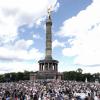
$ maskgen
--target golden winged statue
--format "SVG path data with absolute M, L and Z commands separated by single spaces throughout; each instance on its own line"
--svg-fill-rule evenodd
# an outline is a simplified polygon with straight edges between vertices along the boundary
M 47 11 L 48 12 L 48 16 L 51 16 L 52 8 L 52 6 L 50 6 Z

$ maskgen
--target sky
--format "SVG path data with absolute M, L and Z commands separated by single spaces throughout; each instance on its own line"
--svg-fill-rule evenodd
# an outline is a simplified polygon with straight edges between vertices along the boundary
M 75 71 L 79 68 L 83 69 L 83 73 L 95 73 L 100 72 L 100 44 L 99 46 L 100 40 L 100 15 L 99 11 L 100 7 L 100 0 L 0 0 L 0 74 L 4 73 L 15 72 L 22 72 L 26 70 L 29 71 L 38 71 L 39 67 L 38 62 L 38 60 L 43 59 L 44 59 L 45 55 L 45 34 L 46 36 L 45 29 L 45 24 L 47 16 L 47 10 L 50 6 L 51 7 L 52 13 L 52 23 L 53 21 L 52 30 L 52 36 L 53 34 L 52 41 L 53 59 L 55 59 L 59 61 L 59 65 L 58 66 L 59 72 L 68 71 Z

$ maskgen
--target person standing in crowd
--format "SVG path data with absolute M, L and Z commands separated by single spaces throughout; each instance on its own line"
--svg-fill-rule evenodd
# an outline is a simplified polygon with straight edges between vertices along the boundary
M 66 81 L 60 80 L 62 81 L 54 80 L 49 80 L 48 82 L 48 80 L 44 82 L 44 80 L 40 80 L 42 81 L 35 81 L 37 82 L 31 81 L 24 81 L 4 83 L 0 83 L 0 100 L 100 100 L 100 84 L 90 83 L 79 82 L 73 81 Z

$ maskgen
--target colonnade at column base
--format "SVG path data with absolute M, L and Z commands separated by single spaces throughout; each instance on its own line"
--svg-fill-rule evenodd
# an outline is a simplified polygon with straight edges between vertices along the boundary
M 61 79 L 62 75 L 58 72 L 58 61 L 53 59 L 43 59 L 45 60 L 40 60 L 38 61 L 39 65 L 39 71 L 36 73 L 32 75 L 32 74 L 30 75 L 31 79 L 30 77 L 31 81 L 33 77 L 33 79 Z
M 46 73 L 44 72 L 51 73 L 56 72 L 54 73 L 58 72 L 58 61 L 57 60 L 47 59 L 43 59 L 45 60 L 40 60 L 38 61 L 39 65 L 39 72 L 43 72 Z

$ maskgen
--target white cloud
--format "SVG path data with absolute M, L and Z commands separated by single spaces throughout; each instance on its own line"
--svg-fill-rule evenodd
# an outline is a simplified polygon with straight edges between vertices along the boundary
M 42 21 L 43 21 L 47 18 L 44 16 L 40 18 L 37 18 L 35 24 L 36 22 L 36 26 L 40 26 Z
M 28 49 L 33 43 L 33 41 L 31 40 L 26 40 L 26 41 L 23 39 L 21 40 L 16 41 L 16 42 L 13 48 L 16 49 Z
M 54 9 L 54 7 L 57 2 L 57 0 L 41 0 L 43 1 L 37 0 L 0 0 L 0 37 L 4 38 L 5 37 L 9 38 L 14 37 L 16 37 L 18 34 L 18 27 L 24 24 L 30 24 L 28 25 L 34 24 L 36 19 L 37 19 L 39 20 L 38 23 L 39 25 L 41 20 L 38 19 L 41 19 L 45 14 L 46 16 L 48 6 L 51 5 L 52 5 Z M 58 6 L 57 7 L 58 9 Z
M 21 62 L 23 63 L 17 62 L 11 62 L 7 63 L 9 62 L 5 63 L 1 63 L 0 61 L 0 72 L 1 74 L 5 73 L 14 72 L 22 72 L 26 70 L 29 71 L 37 71 L 38 69 L 38 63 L 33 63 Z
M 18 50 L 20 49 L 18 49 L 14 50 L 16 49 L 12 49 L 12 50 L 8 48 L 0 47 L 0 60 L 2 60 L 7 61 L 5 60 L 10 61 L 24 61 L 33 60 L 31 61 L 35 60 L 39 60 L 42 56 L 43 58 L 43 54 L 41 52 L 40 53 L 38 49 L 32 48 L 32 49 L 28 51 L 23 49 Z
M 52 48 L 59 47 L 65 47 L 65 43 L 63 42 L 59 42 L 58 40 L 54 40 L 52 44 Z
M 42 56 L 43 58 L 43 55 L 39 50 L 32 47 L 31 46 L 33 45 L 33 41 L 31 40 L 27 40 L 21 39 L 23 40 L 19 40 L 14 43 L 16 44 L 10 44 L 12 43 L 6 44 L 0 47 L 0 60 L 15 61 L 24 61 L 27 60 L 25 61 L 30 60 L 39 60 Z
M 33 34 L 33 38 L 37 39 L 41 39 L 40 35 L 38 34 Z
M 70 65 L 65 64 L 65 61 L 64 63 L 60 63 L 60 65 L 58 65 L 63 67 L 60 67 L 59 66 L 59 70 L 58 68 L 59 72 L 70 71 L 75 71 L 79 68 L 81 68 L 83 71 L 83 73 L 91 73 L 91 74 L 100 72 L 100 66 L 96 67 L 93 67 L 89 66 L 91 67 L 85 66 L 79 66 L 75 65 L 77 66 L 73 65 L 72 66 Z M 63 65 L 64 65 L 65 66 L 63 66 Z M 97 69 L 98 69 L 98 70 L 97 71 Z
M 8 69 L 8 72 L 11 68 L 11 71 L 14 65 L 15 67 L 13 71 L 17 71 L 16 70 L 16 69 L 19 65 L 20 68 L 17 69 L 19 71 L 22 65 L 23 67 L 21 70 L 27 68 L 28 69 L 26 65 L 25 64 L 21 65 L 21 64 L 24 61 L 28 61 L 39 60 L 43 55 L 39 50 L 32 47 L 33 45 L 33 41 L 31 40 L 23 40 L 25 39 L 18 40 L 19 38 L 18 28 L 25 24 L 26 24 L 30 27 L 31 26 L 38 25 L 42 24 L 40 23 L 47 17 L 45 17 L 47 13 L 47 8 L 52 5 L 52 7 L 58 9 L 58 7 L 57 0 L 0 0 L 0 61 L 7 61 L 7 64 L 5 64 L 5 62 L 0 63 L 0 70 L 4 65 L 4 68 Z M 38 36 L 32 36 L 35 38 L 40 37 Z M 21 62 L 19 62 L 17 61 L 23 61 L 20 63 Z M 21 31 L 25 31 L 24 29 Z M 15 60 L 16 62 L 16 63 L 14 62 Z
M 66 56 L 77 56 L 76 50 L 75 52 L 74 49 L 70 48 L 64 48 L 62 51 L 63 55 Z
M 57 11 L 60 6 L 59 2 L 57 2 L 54 8 L 54 11 Z
M 100 56 L 100 44 L 99 46 L 100 40 L 100 13 L 99 15 L 98 11 L 100 8 L 100 1 L 98 0 L 93 0 L 92 4 L 90 5 L 84 10 L 80 12 L 79 13 L 78 15 L 73 17 L 69 19 L 64 22 L 62 27 L 61 27 L 59 32 L 57 33 L 61 36 L 75 36 L 75 38 L 70 40 L 69 41 L 69 42 L 71 46 L 71 48 L 64 48 L 63 50 L 63 54 L 66 56 L 77 56 L 74 63 L 76 64 L 91 65 L 100 64 L 100 60 L 99 62 Z

